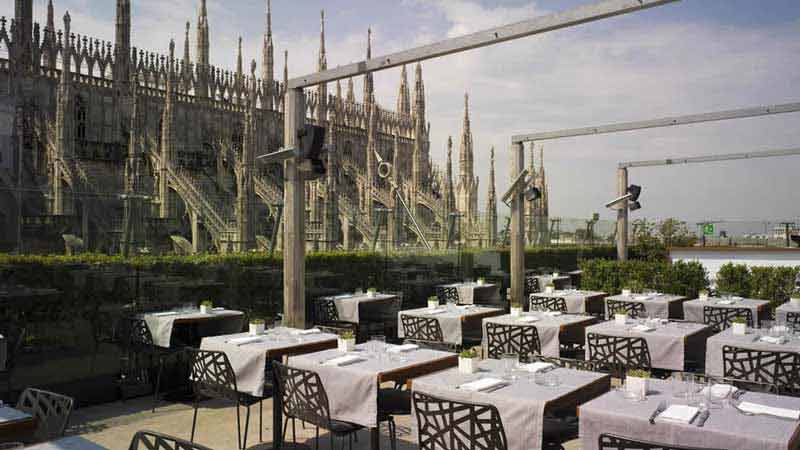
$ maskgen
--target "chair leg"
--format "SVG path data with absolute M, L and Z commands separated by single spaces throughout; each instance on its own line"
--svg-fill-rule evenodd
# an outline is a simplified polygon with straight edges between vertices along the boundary
M 391 450 L 396 450 L 397 439 L 396 434 L 396 425 L 394 419 L 395 418 L 391 416 L 390 415 L 388 424 L 389 424 Z
M 260 401 L 259 402 L 259 443 L 263 442 L 263 400 L 262 400 Z
M 247 408 L 246 418 L 245 422 L 244 435 L 242 442 L 242 450 L 244 450 L 247 448 L 246 445 L 248 435 L 250 416 L 250 405 L 248 405 Z M 238 411 L 238 407 L 237 405 L 237 409 Z
M 296 421 L 293 417 L 292 419 L 292 434 L 293 444 L 296 444 Z
M 315 427 L 316 432 L 315 433 L 315 450 L 319 450 L 319 427 Z
M 164 363 L 164 360 L 161 358 L 159 358 L 159 365 L 155 388 L 154 389 L 154 395 L 153 402 L 152 413 L 155 413 L 159 400 L 159 394 Z
M 193 414 L 193 418 L 190 442 L 194 442 L 195 430 L 196 426 L 198 409 L 198 405 L 197 401 L 195 401 L 193 409 L 194 409 Z

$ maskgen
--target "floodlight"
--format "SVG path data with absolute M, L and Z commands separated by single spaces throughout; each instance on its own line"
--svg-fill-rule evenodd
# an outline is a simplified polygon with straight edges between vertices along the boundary
M 541 192 L 537 187 L 530 185 L 527 188 L 524 193 L 525 200 L 531 202 L 541 198 Z
M 635 203 L 638 199 L 640 195 L 642 189 L 641 186 L 635 185 L 630 185 L 627 189 L 627 193 L 631 195 L 630 200 Z
M 640 202 L 636 201 L 632 201 L 634 202 L 630 202 L 628 207 L 629 211 L 635 211 L 641 209 L 642 206 L 641 206 Z
M 528 173 L 528 169 L 523 169 L 520 173 L 503 196 L 502 195 L 501 200 L 508 206 L 513 196 L 517 193 L 519 189 L 526 185 L 526 178 Z

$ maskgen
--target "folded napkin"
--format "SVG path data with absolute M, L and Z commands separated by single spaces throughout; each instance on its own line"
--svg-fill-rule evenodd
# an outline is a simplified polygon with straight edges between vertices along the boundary
M 558 311 L 548 311 L 544 313 L 545 315 L 550 317 L 554 317 L 562 315 L 562 312 Z
M 245 345 L 250 343 L 261 342 L 262 338 L 257 336 L 248 336 L 246 337 L 233 338 L 227 341 L 228 343 L 233 344 L 238 346 Z
M 764 414 L 784 418 L 795 420 L 800 420 L 800 410 L 795 410 L 764 405 L 743 401 L 738 406 L 738 408 L 746 412 L 757 414 Z
M 699 408 L 686 405 L 670 405 L 667 409 L 658 416 L 660 419 L 682 423 L 689 424 L 699 412 Z
M 354 296 L 354 294 L 340 294 L 342 295 L 337 295 L 332 298 L 334 299 L 343 299 L 350 298 Z
M 650 300 L 651 298 L 651 296 L 642 295 L 640 296 L 635 296 L 634 299 L 637 300 Z
M 152 315 L 156 317 L 160 317 L 167 316 L 176 315 L 179 313 L 174 311 L 169 311 L 167 312 L 163 312 L 153 313 Z
M 788 327 L 784 325 L 775 325 L 777 326 L 773 326 L 771 329 L 773 332 L 784 333 L 789 331 L 789 327 Z
M 323 365 L 334 366 L 343 366 L 355 363 L 361 361 L 362 359 L 359 355 L 345 355 L 344 356 L 336 357 L 327 361 L 323 363 Z
M 223 307 L 215 307 L 211 309 L 214 312 L 219 312 L 224 311 L 227 309 Z
M 761 336 L 760 341 L 771 344 L 780 345 L 784 344 L 786 339 L 782 336 L 777 337 L 769 336 Z
M 419 346 L 415 344 L 406 344 L 402 345 L 397 345 L 392 347 L 387 350 L 387 352 L 392 353 L 399 353 L 411 351 L 415 350 L 419 348 Z
M 528 315 L 517 317 L 517 321 L 527 323 L 532 323 L 537 321 L 540 320 L 538 317 Z
M 715 384 L 711 386 L 711 394 L 715 397 L 724 397 L 736 393 L 739 389 L 733 385 L 727 384 Z M 704 397 L 708 392 L 709 387 L 704 387 L 701 392 Z
M 555 366 L 551 363 L 543 362 L 537 362 L 533 363 L 520 365 L 520 368 L 524 370 L 529 372 L 534 373 L 546 370 Z
M 655 328 L 649 325 L 641 324 L 639 325 L 635 326 L 631 329 L 634 331 L 641 332 L 650 332 L 655 330 Z
M 505 381 L 495 378 L 483 378 L 478 380 L 466 383 L 459 386 L 459 389 L 471 392 L 476 392 L 488 390 L 504 384 Z
M 291 333 L 294 335 L 308 335 L 317 334 L 321 333 L 321 330 L 317 328 L 311 328 L 313 329 L 301 330 L 296 330 Z
M 425 314 L 431 315 L 443 313 L 447 311 L 445 308 L 438 308 L 434 309 L 427 309 L 425 312 Z
M 715 303 L 717 304 L 722 305 L 732 305 L 734 302 L 734 300 L 719 300 Z

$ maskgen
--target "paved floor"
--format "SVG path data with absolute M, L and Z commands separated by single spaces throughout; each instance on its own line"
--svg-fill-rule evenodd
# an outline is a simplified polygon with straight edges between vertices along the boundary
M 122 402 L 118 402 L 76 410 L 71 419 L 68 434 L 78 434 L 111 450 L 127 450 L 133 434 L 139 430 L 151 430 L 186 438 L 190 435 L 192 420 L 192 407 L 186 404 L 164 403 L 152 414 L 150 399 L 143 398 Z M 202 402 L 198 415 L 198 423 L 195 441 L 216 450 L 237 450 L 237 444 L 235 407 L 216 401 Z M 266 447 L 272 441 L 271 400 L 265 400 L 263 409 L 264 443 L 259 444 L 258 427 L 258 406 L 251 409 L 251 424 L 247 442 L 248 449 L 255 450 Z M 398 450 L 409 450 L 417 448 L 415 437 L 411 435 L 410 417 L 398 417 Z M 299 423 L 297 427 L 298 442 L 306 442 L 313 447 L 314 428 L 308 427 L 305 431 Z M 369 450 L 369 436 L 367 431 L 361 431 L 353 449 Z M 389 449 L 388 431 L 385 426 L 381 431 L 381 449 Z M 320 448 L 326 450 L 330 448 L 328 435 L 323 433 Z M 580 450 L 576 440 L 565 446 L 566 450 Z M 244 409 L 242 409 L 242 418 L 244 421 Z

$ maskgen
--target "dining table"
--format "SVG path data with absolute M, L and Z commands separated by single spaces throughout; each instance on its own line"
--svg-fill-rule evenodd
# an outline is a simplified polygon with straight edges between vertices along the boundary
M 501 285 L 493 283 L 469 282 L 462 282 L 437 286 L 443 288 L 455 288 L 458 293 L 458 304 L 498 304 L 501 300 L 500 291 Z
M 244 324 L 244 312 L 222 308 L 214 308 L 209 312 L 204 313 L 194 307 L 187 309 L 145 313 L 141 315 L 145 321 L 152 336 L 154 345 L 166 348 L 170 348 L 174 329 L 179 326 L 192 327 L 192 339 L 198 341 L 193 345 L 198 345 L 202 337 L 217 335 L 233 334 L 241 331 Z M 190 345 L 193 343 L 185 343 Z
M 602 434 L 610 435 L 657 444 L 646 448 L 661 448 L 669 445 L 693 448 L 734 450 L 796 450 L 800 444 L 799 420 L 782 418 L 766 414 L 750 414 L 751 411 L 772 411 L 768 408 L 781 408 L 791 416 L 800 417 L 800 398 L 755 392 L 737 392 L 727 400 L 716 403 L 697 399 L 701 386 L 690 384 L 676 386 L 680 382 L 652 379 L 645 399 L 632 400 L 621 390 L 611 391 L 580 406 L 580 442 L 582 450 L 601 450 L 599 443 Z M 675 413 L 656 413 L 660 405 Z M 682 394 L 688 390 L 694 390 L 696 395 L 688 396 Z M 701 407 L 700 403 L 704 404 L 707 418 Z M 718 388 L 712 385 L 711 390 Z
M 705 366 L 707 374 L 715 376 L 724 376 L 724 371 L 723 350 L 724 346 L 728 346 L 750 350 L 792 353 L 796 353 L 800 354 L 800 339 L 794 337 L 784 338 L 782 343 L 773 343 L 763 339 L 770 332 L 759 330 L 748 329 L 744 335 L 735 334 L 733 328 L 728 328 L 708 338 L 706 345 L 706 355 Z M 763 367 L 763 370 L 768 370 L 768 367 Z
M 637 294 L 635 293 L 630 295 L 615 295 L 606 297 L 606 301 L 612 300 L 629 303 L 640 303 L 644 305 L 646 312 L 651 318 L 674 319 L 684 319 L 683 303 L 689 299 L 679 295 L 659 293 L 643 293 Z
M 333 302 L 336 308 L 339 321 L 356 324 L 360 324 L 363 318 L 377 311 L 389 309 L 399 310 L 400 306 L 400 297 L 395 294 L 381 293 L 377 292 L 373 294 L 367 293 L 348 293 L 331 296 L 322 297 L 322 298 Z
M 591 359 L 591 349 L 588 343 L 588 335 L 592 333 L 607 336 L 642 338 L 646 341 L 649 351 L 652 368 L 679 371 L 684 371 L 692 365 L 703 364 L 706 352 L 706 340 L 713 332 L 712 327 L 703 324 L 658 320 L 628 319 L 624 325 L 618 323 L 614 320 L 606 321 L 586 327 L 585 332 L 587 336 L 586 351 L 587 359 Z M 647 323 L 647 331 L 639 331 L 636 327 Z
M 604 300 L 608 294 L 600 291 L 596 291 L 573 289 L 566 289 L 562 290 L 555 290 L 551 292 L 545 292 L 530 294 L 531 297 L 564 298 L 568 313 L 575 313 L 579 314 L 588 313 L 604 316 Z
M 791 313 L 796 316 L 800 316 L 800 304 L 796 304 L 790 301 L 782 304 L 775 308 L 775 315 L 776 319 L 780 322 L 787 322 L 787 316 Z
M 410 379 L 450 368 L 458 364 L 458 356 L 453 353 L 414 347 L 402 347 L 383 343 L 369 342 L 355 346 L 354 351 L 345 353 L 335 349 L 293 356 L 289 357 L 287 363 L 291 367 L 312 371 L 319 375 L 328 397 L 331 418 L 356 424 L 370 429 L 370 448 L 375 450 L 379 449 L 378 414 L 378 388 L 386 382 L 405 383 Z M 335 364 L 336 359 L 345 355 L 356 356 L 355 361 L 344 365 Z
M 718 309 L 732 309 L 745 308 L 750 310 L 754 321 L 753 325 L 758 326 L 762 320 L 769 320 L 770 316 L 769 301 L 765 300 L 743 298 L 739 297 L 722 298 L 714 297 L 710 297 L 707 299 L 694 299 L 683 302 L 684 318 L 685 320 L 698 323 L 704 323 L 704 311 L 706 307 Z
M 504 325 L 535 327 L 539 337 L 542 355 L 550 357 L 560 357 L 560 351 L 562 344 L 583 344 L 585 337 L 585 328 L 597 322 L 597 318 L 592 316 L 579 314 L 566 314 L 554 312 L 524 313 L 518 316 L 513 316 L 509 314 L 491 317 L 483 319 L 482 347 L 484 355 L 488 354 L 488 347 L 486 327 L 488 323 L 494 323 Z
M 505 310 L 497 307 L 474 305 L 446 305 L 436 309 L 422 308 L 398 311 L 398 337 L 402 339 L 406 337 L 402 322 L 403 315 L 419 317 L 435 318 L 440 325 L 444 343 L 455 345 L 463 345 L 465 337 L 479 340 L 482 333 L 482 320 L 488 317 L 497 316 L 505 314 Z
M 12 441 L 29 438 L 33 436 L 37 427 L 37 419 L 31 414 L 6 405 L 0 406 L 0 442 Z
M 611 377 L 607 374 L 551 366 L 541 370 L 547 370 L 548 380 L 519 369 L 509 374 L 503 361 L 488 359 L 480 361 L 476 374 L 465 374 L 454 368 L 416 378 L 411 381 L 411 391 L 451 400 L 470 403 L 489 404 L 497 408 L 507 437 L 508 450 L 520 450 L 542 448 L 543 422 L 546 414 L 560 412 L 574 413 L 579 405 L 601 395 L 610 389 Z M 465 388 L 468 384 L 480 380 L 495 380 L 501 384 L 486 390 L 474 390 Z M 418 425 L 416 415 L 412 412 L 412 429 L 415 436 Z M 463 429 L 463 435 L 469 438 L 471 430 Z

